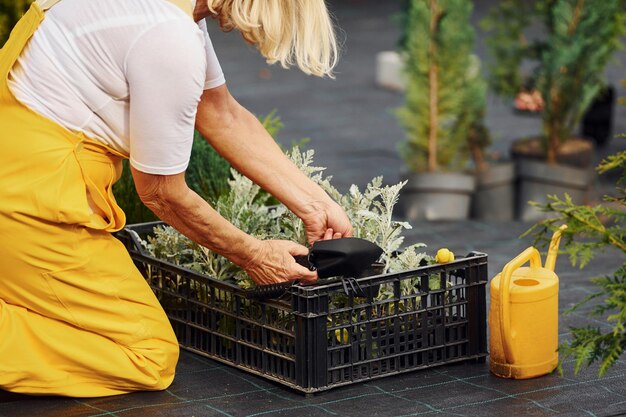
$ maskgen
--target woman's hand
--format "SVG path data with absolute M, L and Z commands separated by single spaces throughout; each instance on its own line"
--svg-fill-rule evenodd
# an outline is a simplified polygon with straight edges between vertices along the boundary
M 300 216 L 304 223 L 307 233 L 307 241 L 311 244 L 318 240 L 326 240 L 352 236 L 352 226 L 348 217 L 342 208 L 336 203 L 329 199 L 329 201 L 309 204 Z
M 314 282 L 317 278 L 317 273 L 306 268 L 296 263 L 294 256 L 304 256 L 308 255 L 308 249 L 304 246 L 298 244 L 294 242 L 282 240 L 267 240 L 263 241 L 259 241 L 258 249 L 252 259 L 243 266 L 248 275 L 259 285 L 265 285 L 288 281 L 298 280 L 306 282 Z

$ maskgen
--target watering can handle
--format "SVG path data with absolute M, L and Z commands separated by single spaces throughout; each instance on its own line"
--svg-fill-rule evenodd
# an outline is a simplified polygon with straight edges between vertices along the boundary
M 510 364 L 514 364 L 514 357 L 512 349 L 510 319 L 509 292 L 512 273 L 530 260 L 530 268 L 541 268 L 541 258 L 538 250 L 533 247 L 529 247 L 516 257 L 506 264 L 502 272 L 500 284 L 499 299 L 500 327 L 500 331 L 503 348 L 505 354 L 506 362 Z

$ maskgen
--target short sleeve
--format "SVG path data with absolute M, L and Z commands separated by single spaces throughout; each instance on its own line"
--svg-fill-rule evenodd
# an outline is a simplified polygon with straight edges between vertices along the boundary
M 214 88 L 219 86 L 225 84 L 225 77 L 209 36 L 206 22 L 204 19 L 197 23 L 203 34 L 205 41 L 205 52 L 207 65 L 206 68 L 206 78 L 204 88 L 206 90 Z
M 196 25 L 181 20 L 160 23 L 145 32 L 138 38 L 129 51 L 125 61 L 126 76 L 129 85 L 130 105 L 130 162 L 134 168 L 145 173 L 161 175 L 174 175 L 186 170 L 190 158 L 197 108 L 205 84 L 206 60 L 203 35 Z

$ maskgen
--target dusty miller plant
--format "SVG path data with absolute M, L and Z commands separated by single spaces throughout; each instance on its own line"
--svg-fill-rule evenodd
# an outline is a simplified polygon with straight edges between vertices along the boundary
M 398 200 L 398 195 L 405 182 L 390 186 L 384 186 L 382 177 L 375 177 L 362 193 L 356 185 L 352 186 L 347 194 L 343 195 L 331 184 L 332 177 L 323 175 L 325 168 L 313 165 L 314 150 L 302 151 L 296 146 L 286 153 L 297 167 L 319 185 L 344 208 L 353 225 L 355 236 L 364 238 L 377 244 L 384 250 L 381 260 L 385 265 L 385 272 L 401 271 L 418 267 L 422 261 L 431 260 L 426 254 L 417 252 L 424 244 L 412 245 L 397 253 L 404 242 L 403 231 L 412 227 L 407 223 L 397 221 L 392 218 L 393 209 Z M 219 198 L 215 208 L 226 219 L 245 232 L 260 239 L 286 239 L 306 244 L 305 228 L 301 220 L 282 205 L 271 206 L 266 204 L 271 197 L 249 179 L 233 170 L 232 178 L 229 182 L 230 191 Z M 249 288 L 255 285 L 242 269 L 231 263 L 224 257 L 198 245 L 168 226 L 155 227 L 154 235 L 149 237 L 145 245 L 153 255 L 181 266 L 205 273 L 217 279 L 235 279 L 242 288 Z

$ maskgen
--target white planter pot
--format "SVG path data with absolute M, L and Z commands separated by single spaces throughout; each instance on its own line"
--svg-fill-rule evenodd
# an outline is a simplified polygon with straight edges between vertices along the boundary
M 394 51 L 384 51 L 377 54 L 376 61 L 376 84 L 381 87 L 396 91 L 404 91 L 406 87 L 406 81 L 404 71 L 404 63 L 398 52 Z
M 399 207 L 402 216 L 410 222 L 425 220 L 429 221 L 444 220 L 466 220 L 469 216 L 471 196 L 475 188 L 475 179 L 474 175 L 458 173 L 412 173 L 405 177 L 409 181 L 401 192 Z

